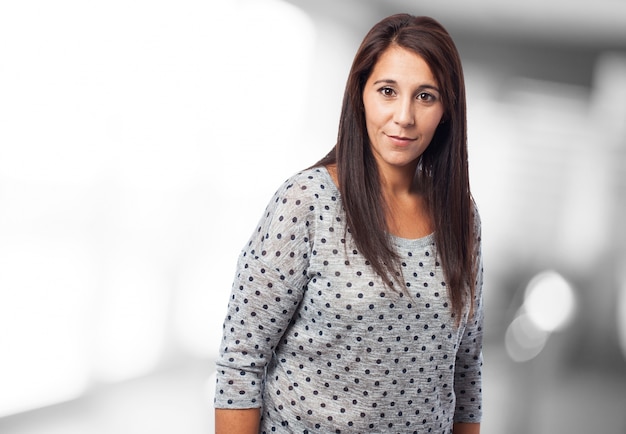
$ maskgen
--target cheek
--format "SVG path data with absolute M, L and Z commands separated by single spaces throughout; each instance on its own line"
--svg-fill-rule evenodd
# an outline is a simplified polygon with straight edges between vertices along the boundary
M 366 131 L 367 137 L 369 140 L 370 144 L 375 144 L 376 142 L 376 136 L 378 129 L 377 125 L 373 123 L 370 119 L 366 117 Z
M 434 134 L 436 130 L 439 126 L 443 118 L 443 114 L 438 112 L 437 113 L 433 113 L 429 116 L 424 119 L 422 124 L 424 128 L 430 135 Z
M 383 115 L 377 110 L 375 108 L 369 107 L 365 112 L 365 121 L 368 135 L 372 138 L 372 137 L 384 124 Z
M 364 110 L 364 114 L 366 122 L 368 129 L 373 128 L 379 128 L 385 124 L 389 117 L 389 108 L 383 104 L 377 103 L 376 98 L 369 95 L 364 95 L 363 102 Z
M 424 123 L 423 121 L 421 131 L 422 135 L 430 141 L 434 135 L 438 126 L 438 122 L 432 122 Z
M 364 110 L 364 115 L 366 123 L 369 129 L 369 127 L 378 123 L 377 118 L 378 120 L 378 116 L 376 111 L 373 107 L 369 106 L 366 106 Z

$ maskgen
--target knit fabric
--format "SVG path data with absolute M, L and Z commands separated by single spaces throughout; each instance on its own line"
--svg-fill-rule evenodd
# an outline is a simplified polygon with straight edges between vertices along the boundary
M 466 308 L 459 327 L 455 325 L 442 268 L 438 258 L 434 234 L 415 240 L 391 237 L 400 257 L 405 289 L 387 287 L 356 248 L 345 223 L 340 194 L 325 167 L 304 170 L 287 180 L 273 197 L 250 240 L 241 253 L 223 328 L 223 338 L 217 363 L 216 408 L 262 408 L 261 432 L 334 433 L 416 432 L 451 433 L 453 422 L 481 422 L 482 310 L 482 262 L 479 237 L 476 265 L 478 271 L 473 317 Z M 480 223 L 476 215 L 476 236 L 480 237 Z

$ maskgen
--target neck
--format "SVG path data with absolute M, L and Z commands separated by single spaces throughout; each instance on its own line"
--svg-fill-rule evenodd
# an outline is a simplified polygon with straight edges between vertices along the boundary
M 395 167 L 391 168 L 387 167 L 385 168 L 379 166 L 379 170 L 381 186 L 381 190 L 384 196 L 388 198 L 399 197 L 415 194 L 415 175 L 416 165 L 413 164 L 400 168 Z

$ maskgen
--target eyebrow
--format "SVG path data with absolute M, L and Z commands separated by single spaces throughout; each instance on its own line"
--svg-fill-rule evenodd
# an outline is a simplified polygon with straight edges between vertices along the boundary
M 373 85 L 382 84 L 398 84 L 396 80 L 390 79 L 379 79 L 373 83 Z M 441 92 L 437 86 L 429 84 L 423 84 L 418 87 L 419 90 L 427 89 L 431 89 L 436 91 L 441 94 Z

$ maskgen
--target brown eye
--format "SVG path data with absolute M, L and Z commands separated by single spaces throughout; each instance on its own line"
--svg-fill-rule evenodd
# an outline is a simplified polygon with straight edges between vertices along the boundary
M 395 95 L 395 93 L 393 89 L 389 87 L 384 87 L 380 89 L 379 90 L 379 91 L 383 96 L 390 97 Z
M 421 92 L 423 93 L 418 94 L 417 98 L 420 100 L 427 102 L 431 102 L 437 99 L 436 98 L 435 96 L 431 94 L 426 92 Z

